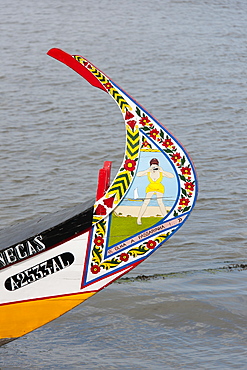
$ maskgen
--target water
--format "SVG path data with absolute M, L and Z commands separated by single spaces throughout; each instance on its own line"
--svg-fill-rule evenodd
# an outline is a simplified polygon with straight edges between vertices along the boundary
M 62 369 L 66 368 L 101 369 L 246 369 L 247 315 L 247 271 L 242 268 L 227 269 L 230 264 L 246 264 L 246 225 L 247 219 L 246 182 L 246 83 L 247 5 L 244 0 L 202 0 L 124 1 L 103 0 L 97 3 L 81 0 L 42 2 L 27 0 L 20 2 L 2 0 L 0 4 L 1 24 L 1 62 L 0 73 L 1 107 L 0 132 L 1 228 L 17 222 L 46 214 L 78 203 L 94 196 L 97 180 L 97 173 L 104 160 L 113 160 L 113 176 L 121 162 L 124 150 L 124 127 L 118 108 L 106 94 L 90 86 L 66 67 L 45 55 L 50 47 L 59 47 L 69 52 L 82 54 L 106 73 L 163 123 L 184 144 L 194 161 L 198 172 L 200 190 L 197 204 L 189 219 L 176 235 L 146 261 L 128 275 L 128 279 L 113 284 L 72 311 L 53 322 L 20 339 L 0 348 L 0 369 Z

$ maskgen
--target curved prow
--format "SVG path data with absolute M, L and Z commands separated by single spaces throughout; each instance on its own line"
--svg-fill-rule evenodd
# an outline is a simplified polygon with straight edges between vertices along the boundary
M 57 48 L 52 48 L 47 54 L 70 67 L 84 78 L 92 85 L 108 93 L 120 108 L 125 123 L 126 133 L 126 142 L 125 155 L 121 166 L 111 185 L 107 185 L 103 168 L 100 175 L 99 187 L 94 208 L 93 224 L 97 224 L 113 213 L 120 204 L 122 208 L 118 210 L 118 216 L 130 215 L 129 211 L 123 202 L 125 198 L 131 200 L 131 204 L 141 207 L 136 224 L 141 225 L 141 218 L 151 214 L 151 209 L 164 220 L 176 218 L 183 223 L 193 208 L 197 197 L 197 179 L 195 169 L 189 155 L 178 140 L 158 121 L 137 102 L 105 74 L 85 58 L 79 55 L 71 55 Z M 139 189 L 141 197 L 138 201 L 144 201 L 143 205 L 133 202 L 133 186 Z M 152 168 L 151 161 L 155 161 L 159 176 L 154 174 L 150 175 Z M 144 186 L 146 179 L 154 185 Z M 156 197 L 157 202 L 153 205 L 152 197 Z M 131 212 L 132 216 L 138 212 L 135 206 L 135 213 Z M 136 180 L 143 178 L 142 184 Z
M 68 66 L 88 81 L 91 85 L 101 89 L 106 92 L 108 91 L 104 87 L 98 80 L 85 66 L 81 64 L 69 54 L 60 49 L 56 48 L 52 48 L 46 53 L 50 56 L 54 58 Z
M 70 55 L 60 49 L 52 48 L 48 54 L 71 68 L 93 85 L 108 93 L 118 106 L 122 114 L 126 131 L 126 145 L 123 161 L 114 179 L 110 185 L 110 174 L 111 162 L 106 162 L 100 171 L 96 202 L 77 206 L 71 210 L 65 210 L 59 219 L 56 214 L 43 222 L 39 219 L 35 230 L 31 227 L 32 235 L 26 236 L 27 227 L 21 225 L 16 228 L 18 232 L 18 240 L 14 240 L 5 247 L 0 249 L 0 346 L 41 326 L 68 311 L 141 263 L 175 233 L 187 219 L 195 204 L 198 188 L 196 173 L 192 161 L 180 142 L 158 121 L 118 85 L 86 59 L 79 55 Z M 108 137 L 112 136 L 111 129 L 108 129 Z M 97 142 L 93 140 L 92 145 L 96 146 Z

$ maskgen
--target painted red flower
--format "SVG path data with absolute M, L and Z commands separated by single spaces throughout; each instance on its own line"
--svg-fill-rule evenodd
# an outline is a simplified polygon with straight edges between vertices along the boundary
M 91 272 L 94 274 L 98 274 L 100 271 L 100 266 L 99 266 L 95 264 L 96 265 L 92 265 L 91 268 Z
M 188 176 L 191 175 L 191 168 L 189 167 L 183 167 L 182 166 L 181 171 L 184 176 Z
M 109 82 L 108 82 L 104 84 L 105 88 L 108 90 L 112 88 L 113 87 L 111 83 Z
M 148 240 L 147 247 L 147 248 L 152 249 L 154 249 L 157 243 L 155 241 L 151 240 L 149 242 Z
M 172 155 L 171 158 L 174 163 L 178 162 L 181 158 L 181 157 L 180 153 L 176 153 Z
M 181 198 L 179 204 L 180 205 L 183 207 L 185 207 L 189 205 L 190 200 L 187 198 Z
M 120 260 L 124 262 L 127 262 L 129 258 L 129 255 L 126 253 L 121 253 L 119 257 Z
M 189 192 L 193 192 L 194 191 L 194 187 L 195 185 L 190 182 L 186 182 L 185 185 L 185 189 Z
M 164 146 L 167 148 L 172 146 L 173 144 L 172 140 L 170 139 L 165 139 L 162 144 Z
M 146 116 L 142 117 L 139 121 L 139 123 L 143 126 L 144 126 L 150 122 L 149 118 Z
M 157 129 L 153 129 L 149 131 L 151 132 L 149 134 L 151 135 L 149 136 L 156 140 L 157 136 L 159 135 L 159 131 Z
M 150 147 L 150 145 L 147 140 L 144 140 L 142 144 L 144 148 L 145 147 Z
M 136 122 L 135 120 L 129 120 L 127 123 L 131 128 L 133 130 L 135 126 Z
M 134 115 L 130 112 L 127 110 L 125 116 L 125 120 L 128 120 L 134 117 Z
M 94 240 L 94 244 L 98 246 L 100 246 L 104 243 L 104 239 L 100 236 L 96 237 Z
M 135 160 L 127 159 L 124 164 L 124 166 L 125 170 L 130 171 L 134 171 L 136 166 L 136 164 Z

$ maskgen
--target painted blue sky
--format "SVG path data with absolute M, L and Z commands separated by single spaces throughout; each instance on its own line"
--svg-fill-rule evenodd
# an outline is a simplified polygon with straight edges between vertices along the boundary
M 177 198 L 178 186 L 178 182 L 176 173 L 172 164 L 162 152 L 141 152 L 140 159 L 138 165 L 137 172 L 142 171 L 150 167 L 150 160 L 153 158 L 157 158 L 159 161 L 159 165 L 166 171 L 170 172 L 174 174 L 174 178 L 163 177 L 162 183 L 165 187 L 165 191 L 164 198 L 170 198 L 174 200 Z M 134 199 L 134 191 L 137 187 L 138 191 L 139 198 L 145 198 L 146 190 L 147 185 L 148 186 L 149 182 L 147 176 L 138 177 L 136 176 L 129 190 L 126 195 L 126 198 Z

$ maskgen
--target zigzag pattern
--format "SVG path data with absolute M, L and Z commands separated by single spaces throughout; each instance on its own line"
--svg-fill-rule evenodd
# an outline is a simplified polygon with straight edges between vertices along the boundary
M 113 98 L 119 106 L 122 112 L 131 111 L 132 108 L 127 102 L 124 98 L 112 84 L 111 81 L 96 68 L 87 61 L 87 60 L 80 56 L 73 56 L 77 61 L 84 66 L 106 87 L 108 92 Z M 108 193 L 104 197 L 108 198 L 115 195 L 114 203 L 117 204 L 122 198 L 126 192 L 132 180 L 132 175 L 130 171 L 122 170 L 117 176 L 114 182 L 107 192 Z M 139 153 L 140 141 L 140 136 L 138 127 L 134 132 L 134 127 L 131 128 L 127 123 L 126 128 L 126 158 L 133 160 L 137 159 Z M 104 222 L 100 222 L 104 216 L 102 215 L 94 215 L 93 220 L 93 224 L 98 223 L 97 234 L 104 236 L 106 231 Z M 106 86 L 107 83 L 110 86 Z
M 110 82 L 102 73 L 93 66 L 91 64 L 87 65 L 88 63 L 89 62 L 85 59 L 79 56 L 74 56 L 74 57 L 77 61 L 83 65 L 87 66 L 87 67 L 102 84 L 105 84 Z M 133 110 L 132 109 L 126 101 L 118 91 L 113 87 L 108 90 L 108 91 L 111 96 L 112 96 L 119 106 L 122 112 L 124 113 L 126 110 L 127 107 L 129 110 Z
M 137 129 L 133 132 L 127 125 L 126 129 L 127 127 L 126 148 L 126 155 L 127 155 L 129 159 L 134 159 L 138 156 L 139 150 L 139 144 L 140 140 L 139 129 Z
M 109 197 L 111 195 L 115 194 L 115 199 L 114 203 L 119 202 L 125 193 L 128 188 L 131 181 L 132 177 L 129 171 L 123 171 L 117 176 L 114 182 L 107 192 L 107 197 Z
M 95 67 L 91 66 L 91 68 L 89 68 L 90 70 L 98 80 L 104 84 L 110 81 L 102 74 L 102 73 L 98 71 Z
M 75 55 L 73 56 L 79 63 L 83 64 L 83 61 L 87 61 L 86 60 L 79 56 Z
M 129 109 L 127 110 L 132 110 L 132 108 L 126 101 L 122 96 L 115 88 L 111 88 L 109 91 L 109 92 L 112 96 L 119 106 L 123 114 L 126 110 L 127 107 Z
M 102 84 L 109 82 L 109 80 L 100 72 L 93 66 L 90 63 L 87 67 Z M 75 59 L 81 64 L 85 66 L 88 64 L 88 61 L 85 59 L 79 56 L 74 56 Z

